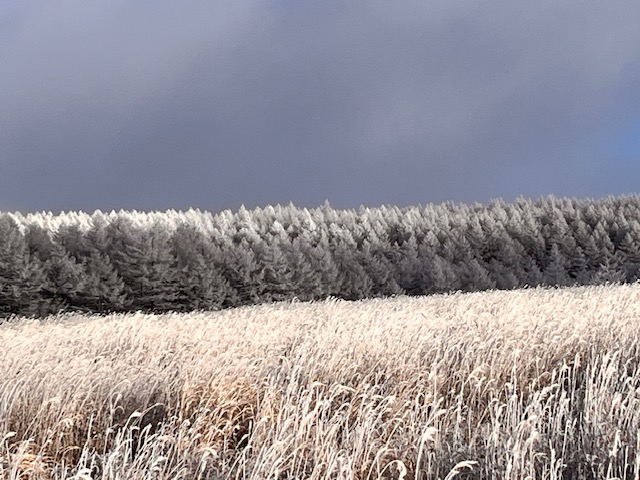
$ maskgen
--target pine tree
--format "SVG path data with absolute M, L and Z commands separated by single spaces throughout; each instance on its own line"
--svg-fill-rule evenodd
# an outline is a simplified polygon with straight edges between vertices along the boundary
M 50 230 L 36 223 L 32 223 L 27 226 L 24 236 L 26 245 L 26 265 L 20 283 L 21 297 L 19 310 L 21 314 L 43 316 L 68 308 L 76 299 L 76 294 L 82 287 L 83 274 L 81 268 L 62 246 L 54 242 L 54 236 Z
M 262 272 L 262 276 L 263 286 L 261 294 L 261 301 L 283 301 L 292 298 L 292 293 L 294 289 L 294 284 L 292 268 L 283 250 L 287 245 L 279 242 L 269 245 L 261 243 L 254 246 L 256 260 Z
M 584 244 L 583 248 L 583 252 L 585 256 L 587 263 L 587 269 L 589 273 L 592 273 L 599 268 L 600 265 L 605 262 L 606 256 L 606 252 L 599 249 L 593 236 L 589 236 Z
M 26 247 L 23 236 L 17 223 L 7 213 L 0 215 L 0 316 L 8 316 L 12 314 L 17 313 L 20 291 L 14 287 L 21 275 L 24 269 L 26 251 Z
M 337 281 L 339 288 L 337 295 L 341 298 L 348 300 L 357 300 L 367 298 L 371 296 L 373 284 L 372 280 L 364 268 L 361 253 L 356 250 L 337 249 L 334 253 L 334 258 L 339 268 L 339 277 Z
M 62 311 L 81 306 L 81 294 L 84 288 L 84 272 L 82 267 L 62 246 L 55 244 L 48 259 L 44 263 L 44 269 L 46 273 L 46 281 L 42 290 L 42 295 L 49 303 L 52 312 Z
M 31 224 L 27 226 L 25 234 L 25 241 L 30 255 L 37 257 L 40 261 L 45 262 L 49 259 L 52 254 L 55 247 L 53 242 L 51 233 L 49 231 L 37 224 Z
M 225 307 L 232 306 L 247 305 L 259 303 L 265 301 L 263 275 L 263 270 L 256 260 L 255 253 L 245 238 L 238 243 L 228 244 L 220 247 L 216 262 L 217 261 L 221 272 L 228 282 L 233 291 L 233 295 L 229 296 L 225 301 Z
M 326 245 L 310 246 L 310 248 L 306 253 L 308 261 L 308 270 L 314 274 L 314 285 L 317 278 L 318 284 L 318 297 L 322 298 L 330 296 L 338 296 L 340 289 L 340 269 L 336 262 L 330 249 Z
M 424 259 L 420 258 L 419 251 L 415 238 L 412 238 L 404 242 L 401 246 L 397 245 L 392 245 L 391 257 L 395 265 L 393 277 L 402 291 L 409 295 L 420 295 L 425 293 L 425 264 Z
M 308 301 L 322 298 L 325 294 L 323 287 L 323 273 L 321 269 L 327 267 L 319 267 L 319 259 L 316 259 L 316 249 L 309 244 L 301 231 L 301 235 L 294 239 L 290 245 L 286 246 L 285 253 L 291 272 L 292 291 L 291 294 L 302 301 Z
M 176 263 L 176 283 L 177 289 L 176 308 L 184 311 L 199 310 L 216 310 L 222 307 L 228 298 L 232 297 L 232 290 L 227 280 L 220 272 L 216 263 L 215 254 L 216 250 L 208 237 L 194 226 L 187 224 L 181 224 L 172 234 L 171 243 Z
M 108 256 L 94 249 L 83 262 L 84 271 L 85 271 L 83 287 L 81 291 L 76 295 L 79 308 L 89 311 L 98 313 L 117 312 L 125 310 L 131 305 L 126 294 L 126 287 L 124 282 L 112 264 Z
M 625 282 L 627 277 L 626 274 L 623 261 L 620 259 L 618 254 L 613 255 L 608 255 L 598 269 L 593 273 L 591 281 L 594 285 L 611 284 L 620 284 Z
M 12 314 L 31 315 L 38 313 L 39 309 L 37 305 L 44 282 L 44 272 L 41 264 L 37 258 L 30 255 L 27 247 L 26 240 L 17 223 L 9 214 L 1 214 L 0 219 L 0 317 L 7 316 Z
M 527 257 L 529 256 L 523 258 L 521 265 L 521 272 L 518 276 L 521 282 L 520 286 L 536 287 L 544 284 L 544 275 L 540 267 L 533 257 Z
M 496 288 L 496 283 L 492 280 L 490 275 L 486 268 L 476 259 L 472 259 L 467 262 L 456 265 L 456 275 L 459 280 L 459 286 L 464 291 L 482 291 Z
M 487 270 L 497 289 L 504 290 L 508 290 L 516 288 L 520 286 L 520 280 L 514 271 L 514 270 L 497 259 L 492 258 L 487 265 Z
M 171 251 L 168 233 L 159 226 L 155 225 L 144 228 L 135 228 L 123 218 L 117 218 L 107 229 L 109 257 L 119 275 L 125 283 L 128 300 L 132 308 L 147 311 L 166 311 L 176 308 L 176 294 L 174 260 Z
M 580 246 L 576 246 L 574 251 L 569 253 L 567 271 L 572 281 L 579 285 L 589 285 L 592 276 L 589 272 L 589 267 L 588 262 L 583 250 Z
M 490 278 L 493 283 L 495 288 L 502 289 L 512 289 L 526 283 L 526 277 L 523 265 L 527 256 L 523 246 L 513 237 L 503 230 L 500 230 L 493 233 L 487 243 L 487 249 L 483 257 Z
M 394 276 L 394 271 L 391 264 L 383 255 L 375 253 L 367 248 L 363 253 L 364 269 L 372 281 L 371 294 L 377 297 L 381 296 L 384 297 L 395 295 L 401 295 L 406 292 L 397 282 Z
M 441 293 L 458 290 L 460 287 L 460 283 L 453 265 L 446 259 L 439 255 L 435 255 L 426 261 L 425 275 L 427 275 L 427 279 L 425 293 L 431 294 L 436 293 Z
M 80 263 L 92 254 L 92 249 L 87 238 L 87 234 L 83 232 L 78 224 L 72 224 L 70 225 L 63 225 L 59 228 L 54 237 L 56 243 L 60 245 L 72 256 Z
M 566 260 L 561 254 L 557 244 L 554 243 L 548 255 L 547 264 L 544 273 L 544 282 L 549 285 L 560 286 L 566 286 L 572 283 L 567 272 L 566 265 Z
M 625 280 L 628 282 L 634 282 L 640 277 L 640 239 L 635 239 L 628 231 L 622 238 L 619 247 L 620 256 L 623 260 L 623 269 L 625 273 Z

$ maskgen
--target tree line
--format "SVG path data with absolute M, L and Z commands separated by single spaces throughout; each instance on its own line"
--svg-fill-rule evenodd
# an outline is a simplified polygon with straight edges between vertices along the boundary
M 62 311 L 104 312 L 143 311 L 151 312 L 207 310 L 294 299 L 305 301 L 332 296 L 351 300 L 400 294 L 420 295 L 454 291 L 473 291 L 545 285 L 559 286 L 635 282 L 640 276 L 640 195 L 591 200 L 549 197 L 534 201 L 521 198 L 510 204 L 502 201 L 471 205 L 451 203 L 400 208 L 393 206 L 338 211 L 327 204 L 315 209 L 280 206 L 213 213 L 197 211 L 156 213 L 120 212 L 86 214 L 77 211 L 61 215 L 0 213 L 0 316 L 41 316 Z

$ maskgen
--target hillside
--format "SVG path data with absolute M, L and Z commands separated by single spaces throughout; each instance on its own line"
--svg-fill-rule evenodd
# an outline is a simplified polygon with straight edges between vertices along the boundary
M 290 302 L 201 313 L 152 315 L 142 314 L 99 316 L 63 315 L 40 321 L 20 318 L 0 326 L 0 455 L 5 479 L 32 472 L 32 478 L 175 479 L 384 479 L 489 478 L 493 479 L 638 478 L 640 471 L 640 284 L 618 286 L 518 290 L 346 302 L 334 299 L 311 303 Z

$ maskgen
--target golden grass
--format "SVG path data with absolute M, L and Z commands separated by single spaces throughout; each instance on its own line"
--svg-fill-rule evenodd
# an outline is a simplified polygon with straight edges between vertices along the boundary
M 640 285 L 549 290 L 541 289 L 348 302 L 332 300 L 308 304 L 288 303 L 208 313 L 154 315 L 58 316 L 41 321 L 17 318 L 0 326 L 0 478 L 111 479 L 388 479 L 489 478 L 493 479 L 640 478 Z

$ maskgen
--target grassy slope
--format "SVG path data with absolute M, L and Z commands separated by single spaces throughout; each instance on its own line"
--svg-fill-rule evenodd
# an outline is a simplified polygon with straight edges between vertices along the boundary
M 68 316 L 45 321 L 21 320 L 0 326 L 0 461 L 7 479 L 31 472 L 34 478 L 103 478 L 107 479 L 244 478 L 453 478 L 541 478 L 639 478 L 640 462 L 640 285 L 626 286 L 462 294 L 356 302 L 329 301 L 310 304 L 281 304 L 211 313 L 96 317 Z

